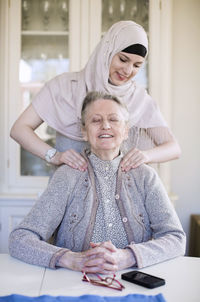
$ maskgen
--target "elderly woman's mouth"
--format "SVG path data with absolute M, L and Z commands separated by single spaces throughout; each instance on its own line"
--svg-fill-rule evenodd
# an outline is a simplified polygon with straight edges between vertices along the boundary
M 112 135 L 107 134 L 103 134 L 98 136 L 100 138 L 112 138 L 114 136 Z

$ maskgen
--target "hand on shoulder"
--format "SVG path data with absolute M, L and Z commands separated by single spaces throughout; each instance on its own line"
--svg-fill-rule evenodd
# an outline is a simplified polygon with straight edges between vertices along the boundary
M 121 167 L 122 171 L 128 172 L 131 169 L 136 168 L 143 164 L 145 164 L 149 162 L 149 157 L 148 159 L 147 153 L 146 151 L 142 151 L 136 148 L 132 148 L 124 157 L 121 163 Z
M 57 165 L 65 164 L 73 168 L 81 171 L 85 171 L 87 168 L 87 163 L 85 160 L 79 153 L 72 149 L 70 149 L 63 152 L 57 152 L 51 161 L 52 164 Z

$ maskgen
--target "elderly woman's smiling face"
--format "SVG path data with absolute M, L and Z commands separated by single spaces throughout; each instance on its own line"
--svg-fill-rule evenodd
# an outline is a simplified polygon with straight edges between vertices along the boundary
M 128 127 L 127 122 L 125 119 L 125 109 L 118 104 L 114 101 L 109 99 L 99 99 L 88 105 L 85 116 L 85 126 L 83 129 L 83 133 L 84 139 L 90 143 L 91 147 L 91 151 L 99 157 L 104 160 L 111 160 L 119 155 L 119 151 L 121 143 L 128 137 Z

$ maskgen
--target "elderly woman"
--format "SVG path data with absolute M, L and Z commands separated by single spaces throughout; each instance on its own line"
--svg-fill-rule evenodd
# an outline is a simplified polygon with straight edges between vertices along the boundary
M 12 256 L 32 264 L 53 268 L 63 267 L 81 271 L 109 274 L 119 270 L 134 266 L 140 268 L 173 258 L 184 254 L 185 248 L 185 235 L 178 218 L 165 190 L 154 169 L 144 164 L 127 172 L 121 169 L 120 164 L 123 155 L 120 147 L 122 143 L 128 136 L 128 112 L 125 106 L 115 97 L 101 93 L 91 92 L 85 97 L 82 108 L 82 128 L 84 140 L 89 142 L 90 147 L 83 155 L 88 165 L 88 169 L 84 171 L 75 170 L 67 165 L 62 165 L 54 174 L 46 190 L 29 213 L 21 223 L 10 235 L 9 249 Z M 54 234 L 55 240 L 54 245 L 50 244 L 47 240 Z

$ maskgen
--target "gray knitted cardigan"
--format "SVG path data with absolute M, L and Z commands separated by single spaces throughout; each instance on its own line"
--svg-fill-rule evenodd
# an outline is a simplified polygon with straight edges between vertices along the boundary
M 95 186 L 95 176 L 90 162 L 88 162 L 88 169 L 84 172 L 73 169 L 66 165 L 63 165 L 56 170 L 47 188 L 31 210 L 18 227 L 11 232 L 9 240 L 9 251 L 12 256 L 28 263 L 52 268 L 56 268 L 56 261 L 69 249 L 73 251 L 81 251 L 89 249 L 89 244 L 92 237 L 98 203 Z M 159 178 L 154 169 L 146 165 L 142 165 L 125 173 L 119 167 L 117 177 L 116 190 L 115 197 L 127 236 L 129 244 L 128 246 L 134 254 L 138 268 L 140 268 L 164 261 L 184 254 L 186 238 L 177 215 Z M 54 244 L 48 243 L 49 238 L 55 233 L 55 240 Z

